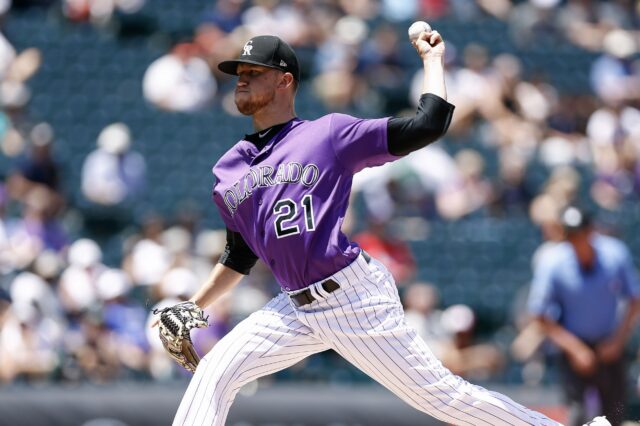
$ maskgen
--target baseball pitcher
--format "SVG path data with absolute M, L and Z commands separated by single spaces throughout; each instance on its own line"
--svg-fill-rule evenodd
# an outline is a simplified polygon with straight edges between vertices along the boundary
M 409 118 L 360 119 L 341 114 L 329 114 L 311 122 L 295 116 L 294 101 L 300 78 L 298 60 L 292 48 L 276 36 L 258 36 L 248 40 L 237 59 L 219 63 L 220 71 L 238 76 L 234 99 L 240 113 L 252 117 L 254 129 L 221 157 L 212 170 L 215 177 L 213 197 L 227 228 L 227 243 L 225 252 L 200 290 L 188 301 L 161 312 L 160 333 L 171 355 L 187 368 L 195 372 L 174 419 L 174 425 L 223 425 L 238 390 L 246 383 L 288 367 L 313 354 L 332 349 L 415 408 L 452 425 L 557 425 L 558 423 L 499 394 L 471 384 L 447 371 L 406 322 L 394 280 L 382 263 L 370 257 L 340 231 L 348 203 L 353 175 L 364 168 L 396 160 L 439 139 L 447 130 L 455 107 L 446 101 L 443 60 L 446 46 L 437 31 L 423 31 L 412 42 L 424 64 L 423 94 L 416 115 Z M 270 267 L 283 292 L 235 327 L 200 362 L 190 343 L 189 329 L 207 324 L 200 311 L 242 280 L 259 258 Z

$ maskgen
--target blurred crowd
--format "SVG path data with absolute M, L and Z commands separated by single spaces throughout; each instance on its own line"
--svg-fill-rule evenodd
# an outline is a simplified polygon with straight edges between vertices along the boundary
M 143 97 L 159 110 L 188 113 L 221 105 L 226 114 L 238 115 L 233 102 L 233 80 L 217 71 L 218 61 L 234 56 L 251 35 L 274 33 L 292 44 L 300 58 L 304 82 L 314 95 L 316 117 L 321 111 L 342 111 L 364 116 L 413 114 L 419 98 L 421 74 L 417 57 L 408 45 L 402 25 L 420 18 L 432 23 L 492 19 L 508 25 L 513 43 L 524 51 L 554 41 L 591 52 L 590 91 L 568 92 L 553 84 L 554 68 L 535 73 L 514 53 L 491 54 L 489 47 L 470 39 L 466 45 L 447 42 L 447 90 L 456 111 L 447 140 L 394 163 L 362 172 L 354 180 L 354 204 L 362 200 L 362 211 L 353 211 L 344 226 L 365 249 L 389 266 L 400 287 L 409 320 L 448 367 L 458 374 L 475 378 L 497 377 L 509 358 L 524 362 L 534 359 L 538 345 L 516 343 L 513 354 L 475 333 L 478 318 L 469 305 L 440 306 L 437 285 L 419 282 L 417 263 L 409 243 L 427 235 L 422 231 L 428 222 L 519 216 L 540 227 L 543 247 L 563 238 L 557 215 L 564 206 L 580 200 L 604 211 L 615 211 L 628 203 L 637 203 L 640 190 L 640 3 L 630 0 L 601 2 L 585 0 L 481 0 L 477 2 L 462 0 L 219 0 L 211 4 L 189 36 L 175 38 L 165 54 L 150 64 L 142 79 Z M 196 212 L 184 210 L 169 218 L 151 214 L 127 226 L 116 262 L 104 262 L 104 249 L 83 224 L 82 211 L 117 215 L 132 206 L 145 189 L 146 159 L 135 150 L 135 132 L 124 120 L 97 130 L 96 148 L 85 158 L 80 181 L 63 184 L 61 163 L 52 155 L 56 129 L 29 116 L 30 79 L 41 66 L 42 54 L 36 47 L 17 52 L 0 32 L 0 121 L 2 154 L 12 158 L 11 170 L 0 170 L 0 382 L 75 381 L 104 382 L 128 378 L 164 380 L 183 374 L 164 354 L 155 330 L 149 329 L 151 309 L 187 299 L 202 282 L 224 248 L 225 231 L 207 228 Z M 234 293 L 209 308 L 211 328 L 194 332 L 196 348 L 203 354 L 239 320 L 264 304 L 279 289 L 267 269 L 259 264 Z M 143 0 L 65 0 L 61 2 L 23 1 L 14 5 L 56 8 L 70 23 L 91 23 L 99 31 L 111 31 L 115 20 L 146 13 L 153 5 Z M 544 170 L 545 181 L 537 185 L 528 178 L 533 167 Z M 71 200 L 68 185 L 80 186 L 83 200 Z M 0 1 L 0 13 L 10 19 L 12 3 Z M 496 175 L 487 173 L 487 157 L 497 159 Z M 517 327 L 527 333 L 525 318 Z

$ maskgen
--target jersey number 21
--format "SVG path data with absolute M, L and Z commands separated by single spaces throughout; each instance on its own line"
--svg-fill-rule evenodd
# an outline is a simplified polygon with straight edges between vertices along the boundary
M 274 223 L 277 238 L 281 238 L 300 233 L 300 227 L 296 224 L 289 224 L 296 219 L 298 212 L 298 206 L 292 199 L 284 199 L 277 202 L 274 207 L 273 212 L 276 216 L 276 219 Z M 315 231 L 315 221 L 313 213 L 312 195 L 305 195 L 302 199 L 301 204 L 304 216 L 305 227 L 307 231 Z

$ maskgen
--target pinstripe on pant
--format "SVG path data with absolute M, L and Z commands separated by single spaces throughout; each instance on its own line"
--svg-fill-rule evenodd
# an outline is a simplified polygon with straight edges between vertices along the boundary
M 224 425 L 229 408 L 241 386 L 253 380 L 288 367 L 310 355 L 328 349 L 333 349 L 350 362 L 415 408 L 447 423 L 458 425 L 538 425 L 543 426 L 560 424 L 541 414 L 526 408 L 502 395 L 471 384 L 449 372 L 431 352 L 428 347 L 406 323 L 398 294 L 392 277 L 383 265 L 373 258 L 368 265 L 361 255 L 350 265 L 330 277 L 340 284 L 341 288 L 328 295 L 319 285 L 314 288 L 321 299 L 301 308 L 295 308 L 286 294 L 279 294 L 263 308 L 244 320 L 227 335 L 202 359 L 178 409 L 173 425 Z

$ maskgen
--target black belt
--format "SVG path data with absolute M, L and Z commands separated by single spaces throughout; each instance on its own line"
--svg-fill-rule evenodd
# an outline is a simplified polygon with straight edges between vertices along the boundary
M 307 288 L 302 291 L 293 295 L 290 295 L 290 297 L 293 302 L 297 307 L 301 307 L 309 304 L 315 301 L 316 299 L 311 292 L 310 288 Z M 323 289 L 328 293 L 331 293 L 341 287 L 336 281 L 332 279 L 328 279 L 320 284 Z M 370 255 L 363 250 L 361 250 L 361 253 L 366 262 L 369 263 L 371 259 Z

